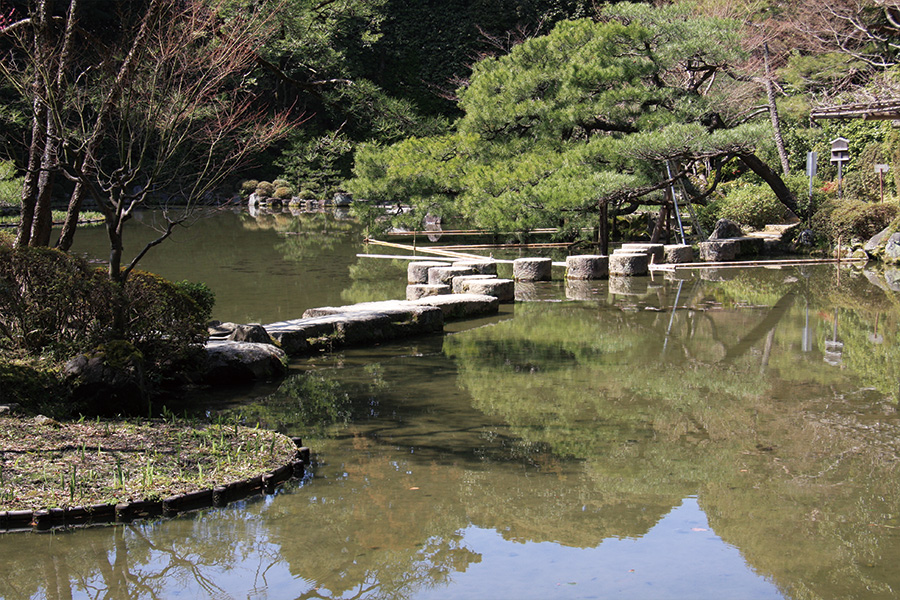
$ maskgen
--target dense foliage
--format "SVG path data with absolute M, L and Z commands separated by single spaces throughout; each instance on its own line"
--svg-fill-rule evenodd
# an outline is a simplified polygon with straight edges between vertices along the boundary
M 437 137 L 409 139 L 389 147 L 367 147 L 358 153 L 352 190 L 371 201 L 412 204 L 413 210 L 400 218 L 413 225 L 427 213 L 467 217 L 477 225 L 494 230 L 526 230 L 541 226 L 560 226 L 574 231 L 591 226 L 605 227 L 604 208 L 622 211 L 646 201 L 658 202 L 670 182 L 684 179 L 696 164 L 717 167 L 736 157 L 769 181 L 781 201 L 793 209 L 794 200 L 782 182 L 753 152 L 771 135 L 766 125 L 739 119 L 739 107 L 729 105 L 727 94 L 733 89 L 730 66 L 742 61 L 736 20 L 699 16 L 687 5 L 657 7 L 624 3 L 602 8 L 598 21 L 585 19 L 559 23 L 550 34 L 525 41 L 505 56 L 484 59 L 475 66 L 470 83 L 459 90 L 459 106 L 465 113 L 451 133 Z
M 189 359 L 194 349 L 206 339 L 206 324 L 215 300 L 206 285 L 184 282 L 172 283 L 149 273 L 136 272 L 124 285 L 109 281 L 102 272 L 82 259 L 55 250 L 42 248 L 13 248 L 9 242 L 0 240 L 0 346 L 10 351 L 19 350 L 32 354 L 46 353 L 61 358 L 117 340 L 128 341 L 141 354 L 151 370 L 165 370 L 179 361 Z M 121 327 L 112 326 L 119 320 Z

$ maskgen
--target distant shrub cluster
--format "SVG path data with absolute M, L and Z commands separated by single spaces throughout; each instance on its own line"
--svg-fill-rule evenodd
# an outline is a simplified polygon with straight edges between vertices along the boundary
M 250 179 L 240 183 L 240 194 L 246 198 L 255 193 L 261 199 L 267 199 L 284 201 L 288 201 L 295 197 L 304 200 L 316 200 L 318 197 L 311 184 L 305 184 L 298 190 L 295 186 L 285 179 L 276 179 L 271 182 Z

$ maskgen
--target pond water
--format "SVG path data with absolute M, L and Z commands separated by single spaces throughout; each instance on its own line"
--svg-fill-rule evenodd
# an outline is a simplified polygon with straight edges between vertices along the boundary
M 316 457 L 312 475 L 271 495 L 175 519 L 68 532 L 0 536 L 0 598 L 16 598 L 894 598 L 900 585 L 894 558 L 900 553 L 900 418 L 897 413 L 900 377 L 900 299 L 878 270 L 844 266 L 696 271 L 664 277 L 570 285 L 555 281 L 520 290 L 532 300 L 505 307 L 498 316 L 448 327 L 449 333 L 295 361 L 287 379 L 195 398 L 202 411 L 227 413 L 304 438 Z M 403 296 L 403 263 L 356 258 L 355 230 L 323 219 L 315 226 L 335 239 L 317 254 L 313 236 L 294 250 L 287 242 L 302 237 L 303 223 L 279 225 L 285 233 L 249 223 L 249 217 L 226 213 L 198 226 L 144 265 L 171 278 L 209 281 L 218 296 L 217 318 L 268 322 L 297 315 L 309 306 Z

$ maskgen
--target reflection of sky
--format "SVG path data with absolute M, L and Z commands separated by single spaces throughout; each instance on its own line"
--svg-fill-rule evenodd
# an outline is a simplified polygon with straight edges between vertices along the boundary
M 518 543 L 505 540 L 496 531 L 470 527 L 464 531 L 463 545 L 482 556 L 481 562 L 470 565 L 465 573 L 454 573 L 449 587 L 423 591 L 416 598 L 452 599 L 459 598 L 523 599 L 528 598 L 574 598 L 683 599 L 687 598 L 746 599 L 783 598 L 776 586 L 750 569 L 736 548 L 726 543 L 710 529 L 705 515 L 698 505 L 696 498 L 686 499 L 639 539 L 607 539 L 596 548 L 586 549 L 569 548 L 553 543 Z

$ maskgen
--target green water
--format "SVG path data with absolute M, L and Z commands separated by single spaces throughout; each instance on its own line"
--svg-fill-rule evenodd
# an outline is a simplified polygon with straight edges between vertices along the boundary
M 520 292 L 536 301 L 515 303 L 496 317 L 454 326 L 452 333 L 296 361 L 287 380 L 195 398 L 201 411 L 232 413 L 303 438 L 315 451 L 314 475 L 273 495 L 172 520 L 41 535 L 0 536 L 0 598 L 19 598 L 876 598 L 895 598 L 900 578 L 894 563 L 900 549 L 900 421 L 896 412 L 900 378 L 900 303 L 878 270 L 825 266 L 813 268 L 722 270 L 578 285 L 550 282 Z M 308 302 L 330 304 L 379 298 L 390 291 L 374 274 L 399 276 L 402 296 L 402 266 L 360 258 L 350 230 L 317 256 L 311 243 L 295 255 L 284 249 L 286 237 L 229 213 L 170 251 L 189 257 L 181 264 L 165 264 L 167 277 L 210 280 L 219 298 L 218 317 L 231 320 L 288 318 Z M 262 289 L 255 300 L 223 303 L 221 290 Z M 267 272 L 227 277 L 230 261 Z M 307 266 L 322 263 L 335 267 L 324 279 Z M 238 287 L 245 276 L 258 284 Z

